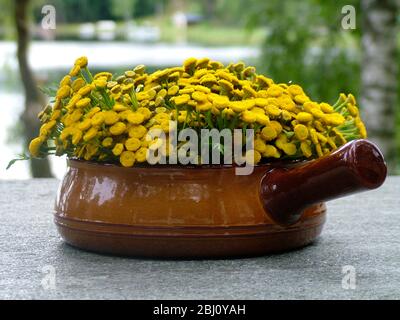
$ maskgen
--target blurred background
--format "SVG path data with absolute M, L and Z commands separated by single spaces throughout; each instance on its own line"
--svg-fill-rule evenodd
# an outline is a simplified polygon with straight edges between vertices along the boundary
M 0 179 L 26 179 L 32 177 L 61 177 L 65 169 L 65 159 L 57 158 L 47 160 L 18 163 L 6 172 L 5 167 L 12 158 L 25 151 L 27 143 L 37 132 L 39 124 L 35 116 L 47 102 L 39 87 L 56 83 L 68 72 L 77 56 L 87 55 L 92 70 L 117 72 L 130 69 L 139 64 L 146 64 L 149 70 L 181 64 L 188 57 L 207 57 L 227 63 L 241 61 L 256 66 L 259 72 L 271 77 L 277 82 L 292 82 L 300 84 L 312 99 L 334 103 L 340 92 L 352 93 L 357 97 L 371 140 L 376 142 L 384 153 L 392 174 L 399 174 L 400 122 L 398 67 L 399 59 L 397 53 L 400 43 L 398 28 L 400 0 L 347 0 L 343 1 L 303 0 L 95 0 L 0 0 Z

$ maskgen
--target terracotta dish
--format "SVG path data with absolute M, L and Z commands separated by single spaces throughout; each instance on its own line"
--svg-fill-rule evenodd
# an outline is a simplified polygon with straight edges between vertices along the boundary
M 297 163 L 281 162 L 256 166 L 253 174 L 246 176 L 235 175 L 235 166 L 152 166 L 127 168 L 84 161 L 68 160 L 69 168 L 61 184 L 55 206 L 55 222 L 61 235 L 68 244 L 92 251 L 122 255 L 181 258 L 222 257 L 257 255 L 287 250 L 304 246 L 316 239 L 322 230 L 326 214 L 325 201 L 361 191 L 377 188 L 384 182 L 387 169 L 382 155 L 374 144 L 365 140 L 357 140 L 348 143 L 330 155 L 316 160 Z

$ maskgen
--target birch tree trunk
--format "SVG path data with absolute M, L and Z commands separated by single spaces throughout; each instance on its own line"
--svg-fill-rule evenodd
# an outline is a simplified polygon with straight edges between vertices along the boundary
M 399 0 L 361 0 L 362 18 L 362 48 L 363 54 L 361 78 L 361 99 L 360 103 L 368 131 L 370 137 L 372 141 L 376 142 L 384 154 L 388 164 L 390 172 L 394 172 L 396 163 L 396 151 L 395 112 L 397 107 L 398 73 L 397 46 L 397 39 L 396 34 L 397 30 L 396 21 L 398 13 L 399 4 Z
M 14 12 L 15 24 L 17 32 L 17 59 L 18 59 L 20 75 L 24 90 L 25 96 L 25 109 L 21 117 L 24 125 L 24 142 L 26 146 L 29 144 L 30 140 L 34 138 L 38 132 L 40 124 L 37 115 L 46 103 L 45 99 L 38 89 L 32 72 L 28 63 L 27 54 L 30 36 L 27 13 L 29 4 L 29 0 L 16 0 L 14 4 L 15 8 Z M 50 166 L 48 159 L 32 159 L 30 162 L 31 173 L 33 177 L 52 177 Z

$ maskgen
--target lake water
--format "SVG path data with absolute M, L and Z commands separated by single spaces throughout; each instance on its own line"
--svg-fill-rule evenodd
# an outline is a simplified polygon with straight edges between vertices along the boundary
M 211 48 L 191 45 L 143 44 L 135 44 L 127 42 L 89 42 L 68 41 L 64 42 L 33 42 L 30 47 L 29 62 L 37 77 L 44 82 L 56 80 L 69 69 L 78 56 L 85 55 L 89 57 L 90 67 L 97 69 L 107 69 L 115 70 L 132 68 L 139 64 L 144 64 L 152 68 L 163 66 L 181 65 L 184 60 L 189 57 L 206 57 L 226 63 L 242 60 L 249 63 L 258 57 L 260 51 L 256 48 L 246 47 L 215 47 Z M 16 47 L 14 42 L 0 41 L 0 175 L 0 179 L 28 179 L 30 176 L 28 162 L 18 162 L 10 169 L 6 171 L 5 169 L 9 161 L 23 150 L 19 143 L 12 143 L 8 141 L 23 109 L 24 99 L 18 79 L 18 65 L 15 57 Z M 61 178 L 65 171 L 65 158 L 52 157 L 51 162 L 53 173 L 57 178 Z

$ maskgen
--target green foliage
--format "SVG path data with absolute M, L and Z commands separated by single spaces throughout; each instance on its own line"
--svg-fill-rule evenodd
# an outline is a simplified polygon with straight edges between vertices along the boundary
M 57 22 L 60 23 L 89 22 L 112 19 L 110 0 L 104 0 L 100 1 L 96 0 L 50 0 L 46 1 L 42 0 L 35 0 L 33 10 L 34 20 L 38 22 L 42 19 L 41 8 L 44 4 L 52 5 L 56 8 L 57 16 Z
M 125 18 L 123 19 L 128 20 L 132 19 L 133 15 L 133 11 L 135 7 L 135 5 L 137 1 L 135 0 L 111 0 L 111 6 L 113 15 L 119 18 Z
M 7 0 L 0 0 L 0 7 L 3 13 L 3 14 L 0 14 L 0 37 L 4 35 L 4 38 L 10 38 L 12 35 L 11 27 L 10 27 L 13 23 L 13 15 L 11 14 L 13 11 L 13 4 L 11 1 Z M 10 12 L 10 14 L 4 14 L 4 11 L 5 12 Z
M 47 96 L 51 98 L 55 97 L 58 89 L 58 83 L 55 83 L 55 82 L 47 86 L 38 87 L 41 92 Z
M 292 0 L 283 1 L 273 0 L 269 1 L 251 0 L 242 2 L 247 4 L 249 11 L 247 25 L 251 28 L 262 25 L 267 29 L 267 35 L 262 47 L 262 54 L 259 69 L 275 80 L 286 83 L 291 82 L 300 84 L 313 99 L 327 101 L 333 103 L 339 92 L 354 92 L 357 96 L 359 89 L 359 71 L 360 67 L 359 32 L 350 30 L 342 30 L 341 25 L 341 8 L 346 4 L 352 4 L 357 5 L 358 1 L 332 1 L 309 0 L 300 1 Z
M 133 0 L 51 0 L 33 0 L 33 9 L 34 19 L 38 22 L 42 18 L 41 7 L 45 4 L 54 5 L 57 11 L 57 21 L 66 23 L 87 22 L 94 22 L 100 20 L 115 20 L 135 18 L 150 15 L 155 13 L 157 3 L 160 3 L 164 1 L 152 0 L 141 1 Z

